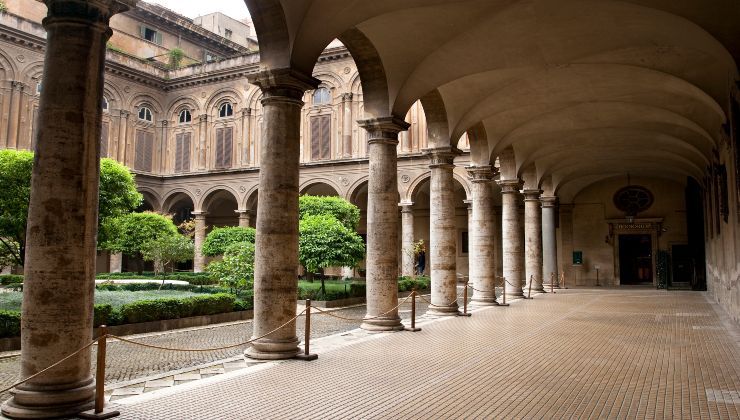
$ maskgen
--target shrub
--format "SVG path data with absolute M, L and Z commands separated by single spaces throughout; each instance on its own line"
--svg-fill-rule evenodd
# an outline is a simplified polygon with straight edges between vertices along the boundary
M 101 325 L 116 325 L 112 322 L 113 318 L 112 315 L 114 311 L 113 307 L 108 304 L 96 304 L 94 306 L 93 327 L 97 327 Z
M 360 212 L 358 207 L 344 199 L 339 197 L 321 196 L 302 195 L 299 199 L 299 218 L 303 219 L 310 216 L 332 216 L 345 226 L 349 230 L 356 230 L 358 224 L 360 219 Z
M 0 338 L 13 337 L 19 336 L 21 328 L 21 316 L 20 312 L 14 311 L 6 311 L 0 310 Z
M 182 299 L 168 299 L 148 300 L 131 303 L 121 306 L 120 311 L 124 323 L 133 323 L 182 318 L 191 316 L 208 315 L 230 312 L 234 310 L 235 304 L 235 296 L 228 294 L 216 294 L 212 295 L 191 297 Z
M 204 256 L 209 256 L 213 257 L 225 254 L 228 248 L 235 244 L 247 242 L 253 244 L 255 243 L 256 229 L 249 227 L 216 227 L 208 234 L 202 245 L 201 252 Z
M 253 309 L 254 305 L 253 300 L 236 300 L 234 303 L 234 311 L 244 311 Z
M 254 263 L 255 249 L 254 244 L 247 242 L 242 242 L 229 245 L 226 249 L 222 260 L 211 262 L 207 267 L 207 271 L 211 273 L 214 277 L 219 279 L 219 284 L 223 287 L 228 287 L 231 292 L 238 295 L 243 291 L 253 289 L 254 279 Z
M 24 277 L 21 275 L 16 275 L 11 274 L 7 275 L 0 275 L 0 285 L 7 285 L 23 283 Z

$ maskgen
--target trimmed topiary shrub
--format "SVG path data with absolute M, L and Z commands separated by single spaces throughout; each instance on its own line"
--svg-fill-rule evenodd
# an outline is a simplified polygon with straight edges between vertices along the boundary
M 235 297 L 231 294 L 217 294 L 191 297 L 180 299 L 168 299 L 148 300 L 122 305 L 119 310 L 121 314 L 123 323 L 134 323 L 183 318 L 192 316 L 209 315 L 221 313 L 232 312 L 234 308 Z
M 14 311 L 4 311 L 0 310 L 0 338 L 15 337 L 20 335 L 21 325 L 21 316 L 20 312 Z
M 3 285 L 18 284 L 23 283 L 24 278 L 23 275 L 18 275 L 10 274 L 8 275 L 0 275 L 0 284 Z

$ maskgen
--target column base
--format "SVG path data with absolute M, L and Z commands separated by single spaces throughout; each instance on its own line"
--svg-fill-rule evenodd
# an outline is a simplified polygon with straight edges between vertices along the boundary
M 461 314 L 459 310 L 459 304 L 455 303 L 447 306 L 432 306 L 430 305 L 426 313 L 427 315 L 440 316 L 457 316 Z
M 471 305 L 479 307 L 490 306 L 495 306 L 499 305 L 497 301 L 495 296 L 476 296 L 474 295 L 471 300 Z
M 298 347 L 299 341 L 296 336 L 291 338 L 278 340 L 263 338 L 254 342 L 244 353 L 245 357 L 260 360 L 281 360 L 294 358 L 303 351 Z
M 525 294 L 521 291 L 517 291 L 512 293 L 507 292 L 506 295 L 506 299 L 508 300 L 521 299 L 525 297 Z
M 405 329 L 405 328 L 401 321 L 400 317 L 389 318 L 381 317 L 382 318 L 365 319 L 360 326 L 361 329 L 372 332 L 388 332 L 401 331 Z
M 10 393 L 14 396 L 4 403 L 1 409 L 4 416 L 14 419 L 42 419 L 74 416 L 79 413 L 94 409 L 95 385 L 92 376 L 87 379 L 76 384 L 65 384 L 63 389 L 59 386 L 35 386 L 21 385 Z

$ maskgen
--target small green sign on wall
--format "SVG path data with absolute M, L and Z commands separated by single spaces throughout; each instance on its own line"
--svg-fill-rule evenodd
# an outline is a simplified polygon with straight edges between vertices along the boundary
M 582 265 L 583 263 L 583 252 L 581 251 L 573 251 L 573 265 Z

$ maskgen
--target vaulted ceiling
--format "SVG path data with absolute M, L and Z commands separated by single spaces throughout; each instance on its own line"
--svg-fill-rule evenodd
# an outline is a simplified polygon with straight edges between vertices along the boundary
M 403 116 L 414 102 L 422 98 L 430 120 L 431 140 L 448 144 L 465 132 L 471 133 L 471 155 L 476 164 L 490 164 L 506 150 L 513 150 L 517 175 L 534 167 L 538 182 L 549 181 L 554 189 L 580 189 L 597 180 L 624 173 L 684 180 L 688 175 L 700 179 L 725 131 L 731 95 L 736 95 L 740 52 L 740 2 L 733 0 L 425 0 L 246 0 L 257 29 L 263 66 L 267 68 L 292 68 L 310 74 L 322 49 L 336 37 L 343 41 L 354 57 L 362 78 L 366 117 Z

